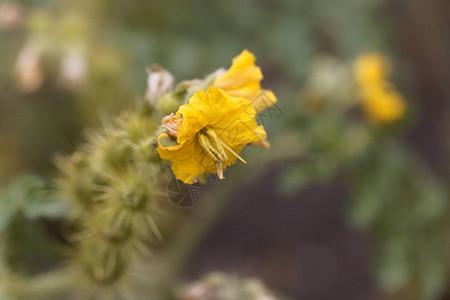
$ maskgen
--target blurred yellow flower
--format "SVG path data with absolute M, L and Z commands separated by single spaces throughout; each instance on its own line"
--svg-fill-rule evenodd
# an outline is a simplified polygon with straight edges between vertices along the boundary
M 254 109 L 257 113 L 273 105 L 277 102 L 277 98 L 272 91 L 261 89 L 260 83 L 263 78 L 261 70 L 255 63 L 256 58 L 252 53 L 247 50 L 243 50 L 242 53 L 235 57 L 232 61 L 232 65 L 229 70 L 215 79 L 211 86 L 222 89 L 229 95 L 235 97 L 241 97 L 250 101 Z
M 164 128 L 170 128 L 169 133 L 162 133 L 158 138 L 158 152 L 161 158 L 170 160 L 172 164 L 172 169 L 177 179 L 192 185 L 200 175 L 207 173 L 217 173 L 220 179 L 224 179 L 223 172 L 226 167 L 234 163 L 239 159 L 245 163 L 239 155 L 242 149 L 248 144 L 264 140 L 267 136 L 263 126 L 258 126 L 255 119 L 256 113 L 249 101 L 243 98 L 233 97 L 218 88 L 208 88 L 207 92 L 200 90 L 189 99 L 189 103 L 180 106 L 176 114 L 163 119 Z
M 370 119 L 374 122 L 389 123 L 397 120 L 403 116 L 405 109 L 405 105 L 403 97 L 399 93 L 395 91 L 384 90 L 380 89 L 374 91 L 364 98 L 364 109 L 369 119 Z
M 367 53 L 361 55 L 357 60 L 355 66 L 355 73 L 356 79 L 361 86 L 384 85 L 386 79 L 389 73 L 390 66 L 381 54 L 375 53 Z
M 387 61 L 380 54 L 374 53 L 368 53 L 360 56 L 356 61 L 354 73 L 359 87 L 364 109 L 368 118 L 375 123 L 388 123 L 393 122 L 399 119 L 404 115 L 405 109 L 405 100 L 392 86 L 387 79 L 390 67 Z

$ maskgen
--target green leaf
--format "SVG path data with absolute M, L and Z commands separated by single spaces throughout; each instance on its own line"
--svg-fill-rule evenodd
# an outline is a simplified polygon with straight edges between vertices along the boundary
M 49 182 L 36 175 L 25 175 L 12 184 L 6 193 L 1 199 L 0 204 L 0 229 L 2 229 L 10 223 L 13 217 L 19 213 L 23 213 L 26 219 L 33 220 L 43 217 L 48 218 L 61 218 L 67 215 L 69 208 L 65 202 L 57 198 L 54 190 Z

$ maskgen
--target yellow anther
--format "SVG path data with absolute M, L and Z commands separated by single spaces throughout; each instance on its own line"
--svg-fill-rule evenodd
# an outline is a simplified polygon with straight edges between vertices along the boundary
M 220 144 L 220 140 L 214 130 L 210 129 L 208 129 L 206 133 L 213 139 L 216 145 L 217 149 L 225 160 L 228 160 L 228 157 L 221 143 Z
M 213 148 L 207 136 L 203 135 L 204 134 L 199 134 L 199 138 L 198 136 L 199 142 L 202 147 L 215 162 L 219 162 L 223 160 L 213 152 L 212 149 Z

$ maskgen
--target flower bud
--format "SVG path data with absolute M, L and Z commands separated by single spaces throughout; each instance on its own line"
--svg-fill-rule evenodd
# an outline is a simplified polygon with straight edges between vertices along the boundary
M 175 94 L 171 93 L 170 93 L 163 95 L 158 101 L 158 108 L 162 113 L 164 115 L 169 115 L 169 114 L 177 111 L 181 103 L 181 99 L 177 98 Z
M 108 172 L 112 171 L 121 172 L 127 165 L 129 160 L 130 148 L 117 137 L 114 132 L 110 131 L 104 134 L 92 133 L 89 137 L 90 148 L 92 149 L 91 159 L 92 169 L 96 171 L 101 177 L 108 177 Z
M 84 83 L 86 78 L 87 72 L 87 67 L 86 58 L 82 51 L 72 50 L 65 54 L 64 55 L 60 64 L 60 70 L 59 79 L 62 85 L 66 88 L 71 89 L 75 89 Z
M 147 68 L 148 77 L 147 82 L 147 86 L 146 99 L 149 104 L 154 106 L 158 100 L 162 95 L 166 93 L 173 88 L 174 78 L 172 74 L 160 66 L 159 65 L 155 65 L 150 68 Z
M 72 156 L 59 158 L 57 162 L 62 175 L 57 181 L 60 188 L 61 197 L 68 200 L 80 210 L 90 210 L 93 205 L 96 192 L 94 188 L 97 184 L 95 175 L 90 171 L 89 166 L 88 159 L 84 153 L 80 152 L 75 152 Z
M 131 182 L 131 184 L 123 187 L 120 193 L 120 201 L 127 207 L 133 209 L 141 209 L 146 203 L 148 199 L 152 197 L 151 192 L 146 183 L 138 180 L 135 180 Z
M 1 2 L 0 5 L 0 29 L 12 29 L 16 28 L 22 24 L 24 19 L 24 14 L 22 8 L 16 4 L 9 2 Z
M 86 275 L 90 277 L 96 282 L 106 284 L 111 283 L 119 279 L 126 272 L 126 263 L 121 253 L 115 249 L 111 248 L 108 244 L 100 243 L 94 239 L 85 243 L 81 248 L 79 260 L 80 260 Z
M 161 158 L 159 156 L 156 151 L 156 145 L 152 142 L 154 142 L 154 139 L 149 138 L 151 139 L 145 140 L 136 145 L 134 149 L 133 150 L 133 157 L 134 161 L 144 163 L 159 163 L 161 162 Z
M 128 215 L 124 211 L 120 210 L 118 211 L 114 211 L 111 216 L 107 213 L 112 214 L 108 211 L 104 212 L 104 216 L 100 215 L 100 216 L 105 218 L 102 224 L 104 224 L 102 232 L 103 237 L 107 238 L 108 241 L 113 244 L 119 244 L 126 243 L 132 234 L 132 230 L 131 221 Z
M 20 51 L 15 63 L 14 70 L 14 75 L 19 88 L 22 92 L 26 93 L 30 93 L 35 91 L 39 89 L 43 82 L 44 76 L 41 64 L 41 54 L 35 47 L 31 46 L 26 46 Z

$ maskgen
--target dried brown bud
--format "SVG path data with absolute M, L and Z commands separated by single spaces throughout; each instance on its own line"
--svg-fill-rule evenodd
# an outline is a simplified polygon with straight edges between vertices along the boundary
M 154 65 L 150 68 L 147 68 L 148 77 L 147 82 L 147 87 L 146 98 L 147 102 L 151 105 L 155 105 L 158 99 L 164 94 L 173 88 L 174 78 L 172 74 L 168 71 L 158 65 Z

